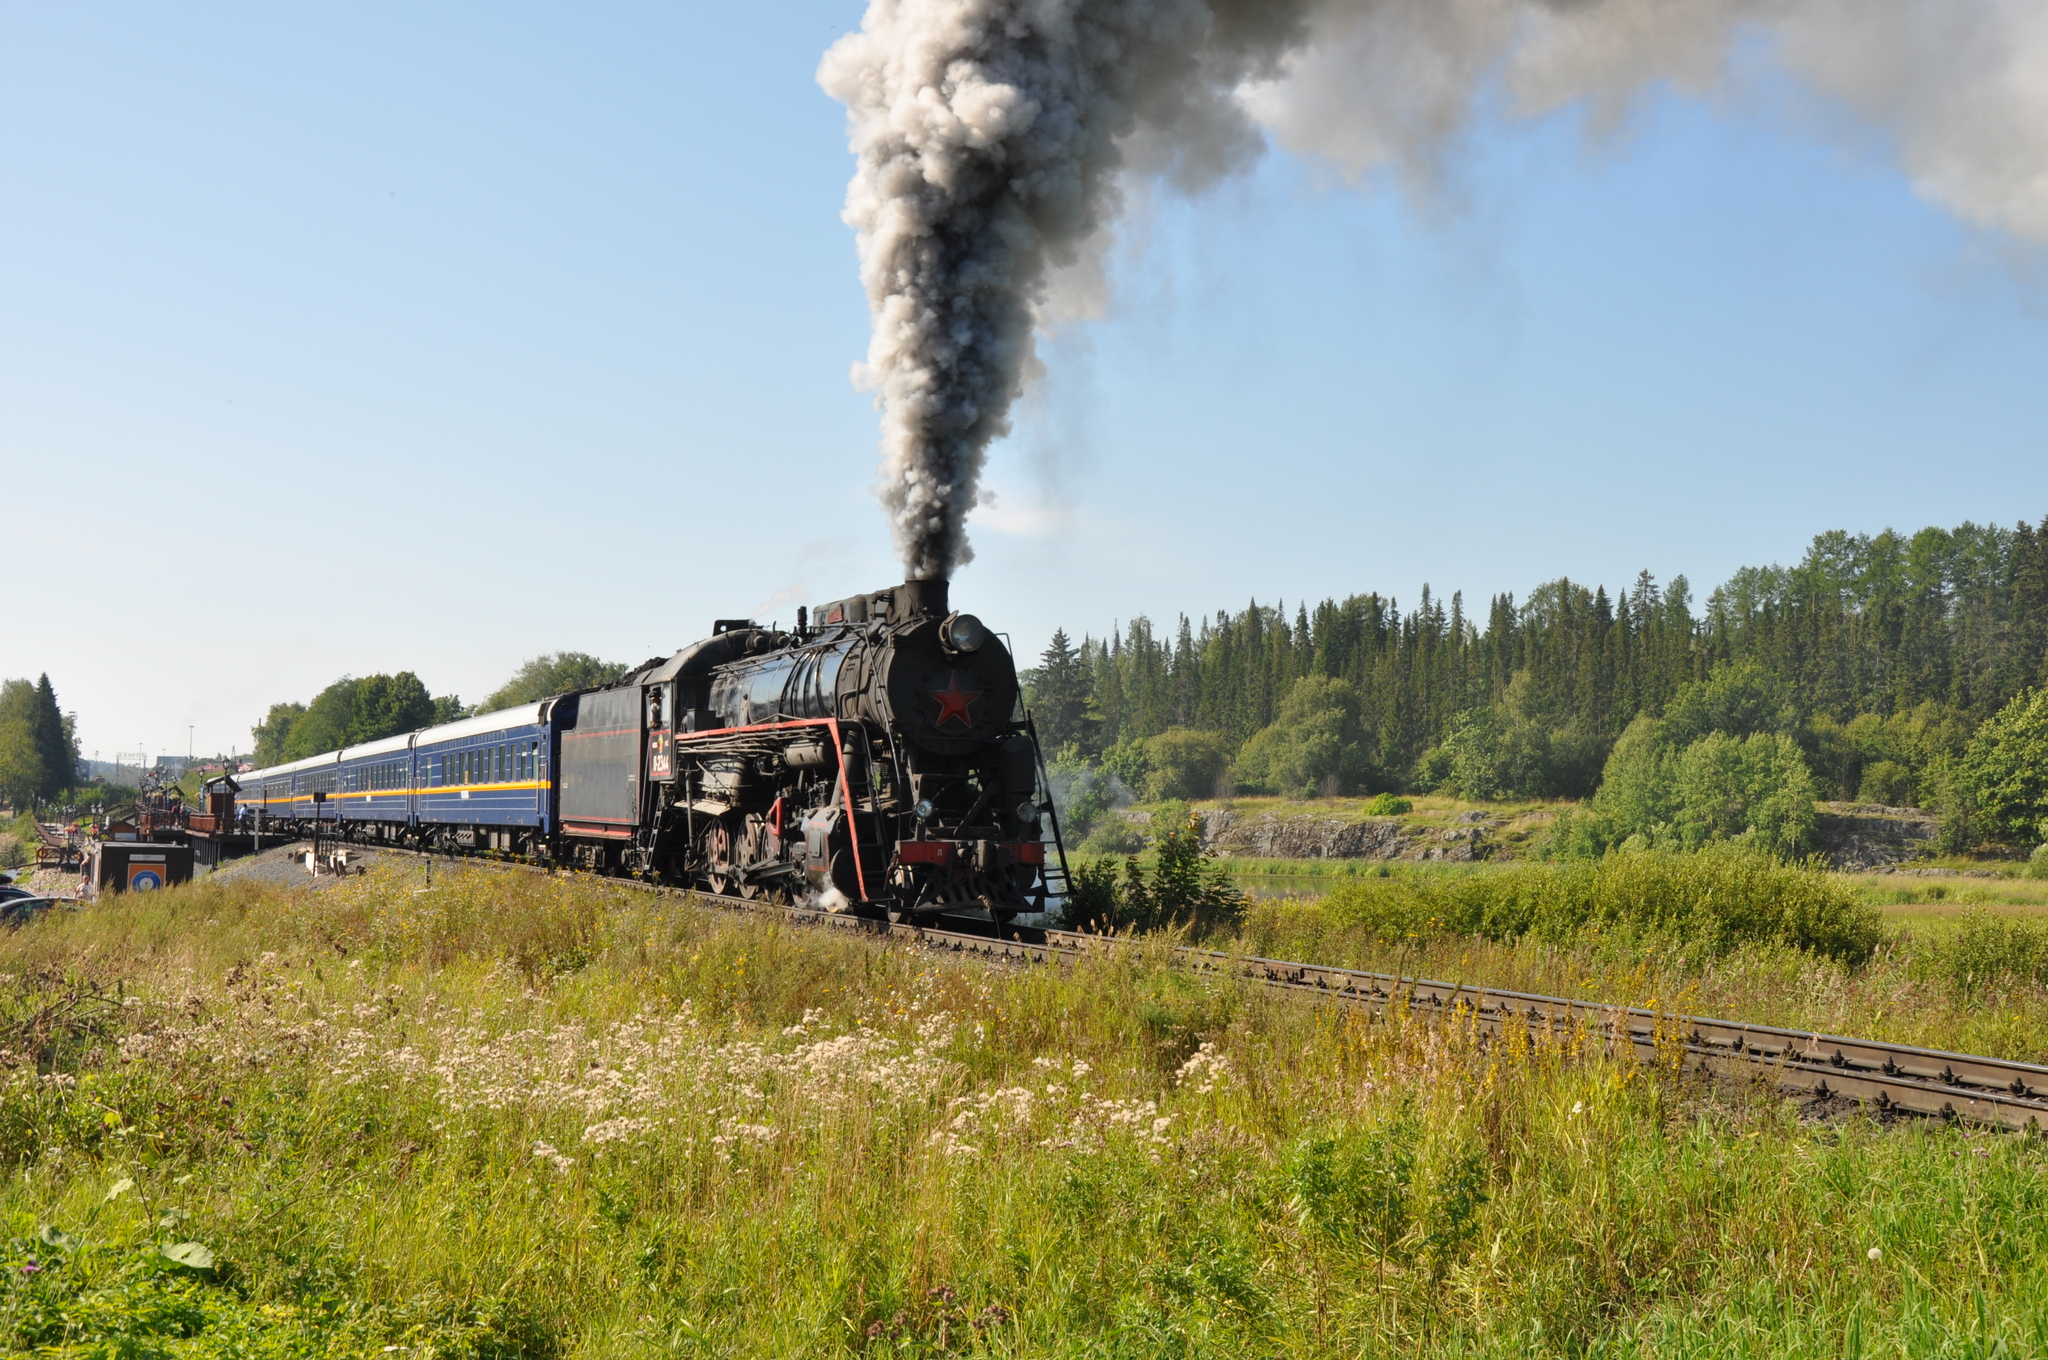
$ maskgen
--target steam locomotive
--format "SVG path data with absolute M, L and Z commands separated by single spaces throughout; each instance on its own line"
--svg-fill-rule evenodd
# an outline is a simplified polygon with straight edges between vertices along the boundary
M 258 834 L 320 834 L 348 841 L 501 856 L 899 919 L 984 911 L 1001 921 L 1065 893 L 1065 859 L 1034 726 L 1021 709 L 1016 663 L 1002 641 L 973 615 L 949 610 L 947 582 L 927 579 L 800 610 L 794 632 L 765 628 L 750 620 L 718 620 L 710 637 L 631 671 L 615 683 L 246 774 L 239 778 L 238 824 Z

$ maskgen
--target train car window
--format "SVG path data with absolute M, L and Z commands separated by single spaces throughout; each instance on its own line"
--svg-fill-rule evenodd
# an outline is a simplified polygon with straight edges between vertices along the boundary
M 508 778 L 507 769 L 507 753 L 508 749 L 504 744 L 494 747 L 494 776 L 498 781 L 502 782 Z

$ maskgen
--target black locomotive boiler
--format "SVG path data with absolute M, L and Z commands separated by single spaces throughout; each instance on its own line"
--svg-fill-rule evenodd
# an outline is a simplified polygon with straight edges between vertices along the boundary
M 1001 640 L 972 614 L 948 612 L 945 581 L 917 581 L 823 605 L 789 633 L 723 620 L 711 637 L 626 675 L 614 687 L 574 696 L 575 724 L 562 730 L 560 833 L 570 856 L 595 865 L 611 854 L 630 872 L 746 896 L 767 893 L 840 909 L 869 905 L 907 916 L 983 908 L 1000 917 L 1044 909 L 1047 894 L 1063 889 L 1062 857 L 1035 733 L 1021 710 L 1015 662 Z M 610 797 L 638 773 L 641 816 L 630 845 L 617 846 L 614 830 L 578 818 L 584 786 Z M 637 729 L 643 760 L 612 737 Z

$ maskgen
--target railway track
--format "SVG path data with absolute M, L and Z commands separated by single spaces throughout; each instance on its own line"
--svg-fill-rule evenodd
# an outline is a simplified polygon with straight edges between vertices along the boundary
M 1878 1115 L 1926 1116 L 2018 1131 L 2048 1130 L 2048 1066 L 1809 1032 L 1353 969 L 1241 956 L 1183 946 L 1174 951 L 1183 965 L 1382 1014 L 1397 1009 L 1432 1019 L 1467 1018 L 1494 1035 L 1518 1026 L 1534 1031 L 1593 1033 L 1647 1061 L 1680 1042 L 1687 1066 L 1737 1078 L 1765 1077 L 1783 1092 L 1819 1101 L 1844 1100 Z M 945 918 L 941 928 L 896 924 L 749 899 L 608 879 L 661 896 L 687 897 L 716 908 L 912 943 L 939 952 L 1028 965 L 1073 960 L 1090 951 L 1128 947 L 1120 938 L 1035 928 L 1003 928 L 967 918 Z

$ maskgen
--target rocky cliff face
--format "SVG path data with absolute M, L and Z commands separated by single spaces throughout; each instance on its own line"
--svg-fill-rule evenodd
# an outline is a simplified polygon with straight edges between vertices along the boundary
M 1504 819 L 1479 811 L 1462 813 L 1448 826 L 1421 825 L 1390 817 L 1356 821 L 1338 817 L 1282 816 L 1273 813 L 1239 814 L 1226 808 L 1200 813 L 1209 850 L 1220 858 L 1240 857 L 1317 859 L 1322 858 L 1464 862 L 1491 857 L 1498 847 L 1497 836 L 1506 823 Z
M 1515 856 L 1528 829 L 1509 833 L 1509 818 L 1480 810 L 1464 812 L 1445 825 L 1392 818 L 1353 819 L 1346 817 L 1214 809 L 1198 812 L 1210 852 L 1219 858 L 1322 859 L 1461 862 Z M 1817 808 L 1819 851 L 1830 867 L 1845 871 L 1867 871 L 1897 866 L 1929 852 L 1937 830 L 1936 815 L 1925 810 L 1866 804 L 1822 803 Z M 1141 827 L 1150 820 L 1147 813 L 1132 812 L 1128 819 Z
M 1446 824 L 1431 824 L 1390 817 L 1361 820 L 1345 817 L 1211 809 L 1198 812 L 1209 851 L 1220 859 L 1238 858 L 1464 862 L 1514 857 L 1529 834 L 1527 826 L 1511 831 L 1508 817 L 1479 810 L 1463 812 Z M 1930 851 L 1938 827 L 1935 814 L 1923 810 L 1867 804 L 1820 803 L 1817 809 L 1818 850 L 1831 868 L 1846 871 L 1870 871 L 1900 865 Z M 1123 814 L 1133 825 L 1149 829 L 1150 813 L 1135 811 Z
M 1852 872 L 1886 868 L 1915 858 L 1931 849 L 1939 825 L 1934 814 L 1923 809 L 1826 802 L 1817 806 L 1817 830 L 1822 852 L 1831 868 Z

